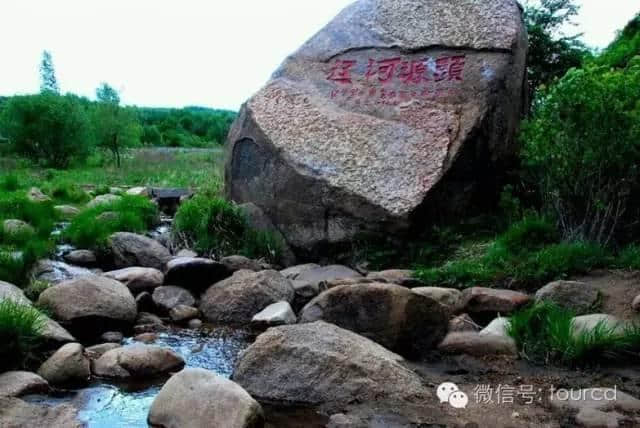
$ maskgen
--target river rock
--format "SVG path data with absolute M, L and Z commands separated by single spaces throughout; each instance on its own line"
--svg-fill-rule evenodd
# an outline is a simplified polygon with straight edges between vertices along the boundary
M 29 201 L 38 203 L 49 202 L 51 201 L 51 198 L 42 192 L 39 188 L 35 187 L 32 187 L 27 193 L 27 198 Z
M 86 425 L 78 420 L 78 412 L 72 405 L 66 404 L 55 406 L 44 405 L 32 403 L 28 403 L 18 398 L 6 397 L 0 399 L 0 427 L 14 428 L 50 427 L 81 428 Z
M 31 234 L 35 233 L 35 229 L 30 225 L 22 220 L 13 219 L 4 220 L 2 224 L 3 232 L 8 235 L 27 234 L 31 235 Z
M 318 286 L 327 288 L 329 283 L 341 280 L 348 280 L 352 279 L 363 280 L 363 276 L 358 272 L 348 267 L 340 265 L 330 265 L 328 266 L 321 266 L 309 269 L 304 269 L 296 276 L 295 280 L 310 283 L 313 287 Z M 333 285 L 339 285 L 334 283 Z
M 133 339 L 134 341 L 143 343 L 148 344 L 154 343 L 158 340 L 158 335 L 156 333 L 150 332 L 146 332 L 148 333 L 143 333 L 136 335 Z
M 291 282 L 295 291 L 294 300 L 292 306 L 295 312 L 299 312 L 305 305 L 322 292 L 327 290 L 326 283 L 313 283 L 305 281 L 293 280 Z
M 210 427 L 241 428 L 262 428 L 264 424 L 264 418 L 261 406 L 241 387 L 234 382 L 221 377 L 210 371 L 197 368 L 183 370 L 171 377 L 163 387 L 151 406 L 148 419 L 149 423 L 154 426 L 161 426 L 167 428 L 193 428 Z
M 64 255 L 64 259 L 69 263 L 76 265 L 83 266 L 92 266 L 96 264 L 97 258 L 94 252 L 89 250 L 74 250 Z
M 111 343 L 115 343 L 119 344 L 123 341 L 124 337 L 122 333 L 120 332 L 105 332 L 100 336 L 100 340 L 104 342 Z
M 231 276 L 231 272 L 224 264 L 205 258 L 175 258 L 167 262 L 166 269 L 166 278 L 165 282 L 168 284 L 179 286 L 195 292 L 200 292 L 205 290 L 210 286 L 215 283 Z
M 263 310 L 254 316 L 251 321 L 251 326 L 256 329 L 261 330 L 276 326 L 290 324 L 295 324 L 297 320 L 296 316 L 289 302 L 278 302 L 268 306 Z
M 146 291 L 151 291 L 164 284 L 165 275 L 159 270 L 154 268 L 132 267 L 113 271 L 105 272 L 103 276 L 122 282 L 124 284 L 135 294 Z
M 495 319 L 479 332 L 480 335 L 492 335 L 506 337 L 510 337 L 508 334 L 508 330 L 510 323 L 509 318 L 499 317 Z
M 19 303 L 25 305 L 31 305 L 31 301 L 26 297 L 21 289 L 14 285 L 10 283 L 6 282 L 0 280 L 0 301 L 7 299 L 14 301 L 15 303 Z
M 462 314 L 452 318 L 449 322 L 448 332 L 478 332 L 482 330 L 482 327 L 475 323 L 471 317 L 467 314 Z
M 38 301 L 38 305 L 49 310 L 53 317 L 68 326 L 73 334 L 85 337 L 96 337 L 105 331 L 112 329 L 118 330 L 130 326 L 136 318 L 137 310 L 135 301 L 130 291 L 121 283 L 111 279 L 98 276 L 87 276 L 63 282 L 42 292 Z
M 105 353 L 111 350 L 116 349 L 122 346 L 121 344 L 117 343 L 104 343 L 85 348 L 85 354 L 90 361 L 96 360 L 102 356 Z
M 171 258 L 169 250 L 153 239 L 140 235 L 124 232 L 120 232 L 112 235 L 109 240 L 109 246 L 114 258 L 114 262 L 117 268 L 136 267 L 148 267 L 163 270 L 165 265 Z
M 91 372 L 89 359 L 84 354 L 84 348 L 79 343 L 71 343 L 63 346 L 41 365 L 37 373 L 52 384 L 70 384 L 87 382 L 90 378 Z
M 59 205 L 53 207 L 56 212 L 62 219 L 66 220 L 70 220 L 77 216 L 80 212 L 81 211 L 77 208 L 69 205 Z
M 430 298 L 436 301 L 444 306 L 452 313 L 456 311 L 459 308 L 463 293 L 458 290 L 450 288 L 432 287 L 420 287 L 411 289 L 413 292 Z
M 349 243 L 362 234 L 382 236 L 407 232 L 414 226 L 425 226 L 423 210 L 436 206 L 439 212 L 461 212 L 470 200 L 491 185 L 485 179 L 503 171 L 503 163 L 517 152 L 515 136 L 523 110 L 527 38 L 521 10 L 515 0 L 472 2 L 452 2 L 448 0 L 360 0 L 353 3 L 281 64 L 265 87 L 244 104 L 228 136 L 225 187 L 228 197 L 240 203 L 250 202 L 263 209 L 296 252 L 308 256 L 326 252 L 331 245 Z
M 145 197 L 149 195 L 149 191 L 147 187 L 133 187 L 124 192 L 128 195 L 133 196 L 145 196 Z
M 300 274 L 306 271 L 313 269 L 320 268 L 321 266 L 317 264 L 313 263 L 306 263 L 308 264 L 297 265 L 289 267 L 280 271 L 282 275 L 291 280 L 296 280 Z
M 182 357 L 172 350 L 150 345 L 138 344 L 133 344 L 108 351 L 95 361 L 93 369 L 95 375 L 103 377 L 124 379 L 129 378 L 134 378 L 151 377 L 182 369 L 185 363 Z
M 188 328 L 196 330 L 201 328 L 203 324 L 203 322 L 199 319 L 191 319 L 188 323 Z
M 162 286 L 155 289 L 152 296 L 153 301 L 156 307 L 163 313 L 169 313 L 170 310 L 179 305 L 194 306 L 196 302 L 195 298 L 188 290 L 174 286 Z
M 255 260 L 239 255 L 231 255 L 233 256 L 228 256 L 221 259 L 220 263 L 224 265 L 230 272 L 234 272 L 240 270 L 249 270 L 257 272 L 258 271 L 263 270 L 261 263 Z
M 256 399 L 272 402 L 286 402 L 321 406 L 328 411 L 334 411 L 353 401 L 366 402 L 385 400 L 415 400 L 422 403 L 433 398 L 431 392 L 423 387 L 420 378 L 402 365 L 403 358 L 364 337 L 334 325 L 319 321 L 314 323 L 275 327 L 260 335 L 252 345 L 242 353 L 235 369 L 232 379 L 244 388 Z
M 367 278 L 377 282 L 384 282 L 391 283 L 408 287 L 419 287 L 422 283 L 418 280 L 414 278 L 414 270 L 396 269 L 391 269 L 377 272 L 371 272 L 367 274 Z
M 249 323 L 255 314 L 261 311 L 271 304 L 281 301 L 291 302 L 294 297 L 294 290 L 291 282 L 276 271 L 268 270 L 260 272 L 238 271 L 229 278 L 214 284 L 203 294 L 200 305 L 200 310 L 209 321 L 227 323 Z
M 570 281 L 556 281 L 546 285 L 536 292 L 535 297 L 536 301 L 549 301 L 572 311 L 577 315 L 587 314 L 596 305 L 599 299 L 599 291 L 593 286 L 584 282 Z
M 307 304 L 300 314 L 300 323 L 323 320 L 360 334 L 396 352 L 409 357 L 417 357 L 434 348 L 443 338 L 447 332 L 448 316 L 443 307 L 436 301 L 430 298 L 414 293 L 408 288 L 393 284 L 379 283 L 341 286 L 324 292 Z
M 136 297 L 136 302 L 137 308 L 139 312 L 150 312 L 154 310 L 155 306 L 151 293 L 144 291 L 146 292 L 139 293 Z
M 622 333 L 625 329 L 625 324 L 615 316 L 607 314 L 588 314 L 590 315 L 585 315 L 574 317 L 571 324 L 573 333 L 577 335 L 578 334 L 592 331 L 599 328 L 618 334 Z
M 496 289 L 480 287 L 474 287 L 463 290 L 461 306 L 465 312 L 473 314 L 509 314 L 521 307 L 527 304 L 531 301 L 531 297 L 526 294 L 514 291 L 503 289 Z
M 46 394 L 49 390 L 49 385 L 47 381 L 39 375 L 31 372 L 23 371 L 11 371 L 0 374 L 0 397 L 19 397 L 31 394 Z
M 579 426 L 590 427 L 614 427 L 623 426 L 618 423 L 628 419 L 614 410 L 630 413 L 637 413 L 640 409 L 640 400 L 630 395 L 615 388 L 599 388 L 589 388 L 577 390 L 559 390 L 553 393 L 550 400 L 550 404 L 553 409 L 564 411 L 568 410 L 576 412 L 575 419 Z
M 438 346 L 438 350 L 446 354 L 458 355 L 463 354 L 479 357 L 505 355 L 506 356 L 517 357 L 517 349 L 515 341 L 509 337 L 494 335 L 481 335 L 475 332 L 454 332 L 448 334 Z
M 182 249 L 176 253 L 175 256 L 179 258 L 185 257 L 192 258 L 198 257 L 198 253 L 192 250 L 188 249 Z
M 172 321 L 178 323 L 189 321 L 191 319 L 198 317 L 200 311 L 196 308 L 191 306 L 182 305 L 178 305 L 169 310 L 169 315 Z
M 105 194 L 94 197 L 94 199 L 87 203 L 86 208 L 93 208 L 97 206 L 103 205 L 107 205 L 112 204 L 121 200 L 122 198 L 121 196 L 112 194 Z

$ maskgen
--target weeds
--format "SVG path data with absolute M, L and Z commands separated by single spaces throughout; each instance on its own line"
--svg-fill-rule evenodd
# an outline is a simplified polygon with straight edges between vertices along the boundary
M 28 305 L 20 304 L 8 299 L 0 301 L 0 342 L 2 345 L 0 348 L 0 366 L 4 369 L 8 369 L 23 368 L 24 363 L 28 358 L 31 352 L 38 346 L 40 339 L 40 335 L 45 323 L 44 318 L 38 310 Z
M 602 321 L 591 330 L 580 331 L 574 328 L 572 321 L 575 315 L 570 311 L 550 302 L 540 302 L 523 309 L 512 315 L 507 331 L 510 336 L 515 340 L 522 356 L 529 360 L 545 364 L 554 363 L 566 365 L 582 365 L 632 355 L 640 350 L 640 326 L 633 325 L 625 327 L 618 325 L 608 325 Z

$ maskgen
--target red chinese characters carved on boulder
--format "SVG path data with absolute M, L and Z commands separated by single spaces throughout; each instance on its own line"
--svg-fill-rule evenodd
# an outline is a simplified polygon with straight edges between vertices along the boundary
M 466 59 L 466 55 L 458 55 L 454 56 L 445 56 L 437 58 L 426 58 L 419 60 L 405 60 L 400 57 L 387 58 L 378 60 L 371 58 L 368 62 L 363 80 L 385 84 L 397 81 L 406 84 L 420 84 L 424 82 L 459 81 L 464 81 L 464 71 Z M 357 60 L 337 60 L 332 64 L 326 79 L 341 84 L 353 84 L 357 64 Z

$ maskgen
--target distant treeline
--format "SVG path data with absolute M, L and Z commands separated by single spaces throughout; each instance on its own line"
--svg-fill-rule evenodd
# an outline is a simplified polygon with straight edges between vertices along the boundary
M 187 107 L 180 109 L 158 108 L 148 108 L 136 107 L 134 110 L 142 126 L 142 134 L 141 139 L 143 144 L 158 146 L 185 147 L 205 147 L 223 144 L 232 123 L 236 116 L 235 112 L 201 107 Z

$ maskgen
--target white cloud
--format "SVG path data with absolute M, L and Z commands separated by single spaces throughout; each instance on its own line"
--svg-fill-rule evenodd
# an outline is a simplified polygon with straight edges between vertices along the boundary
M 95 89 L 101 81 L 106 81 L 122 91 L 123 102 L 131 104 L 165 106 L 203 105 L 235 109 L 253 93 L 263 85 L 281 61 L 324 25 L 352 0 L 235 0 L 224 2 L 209 0 L 22 0 L 0 2 L 0 94 L 28 93 L 39 90 L 38 66 L 42 50 L 47 49 L 52 52 L 62 90 L 93 97 Z M 615 29 L 621 28 L 640 7 L 630 5 L 637 0 L 584 0 L 580 31 L 584 31 L 588 43 L 603 47 L 613 38 Z

